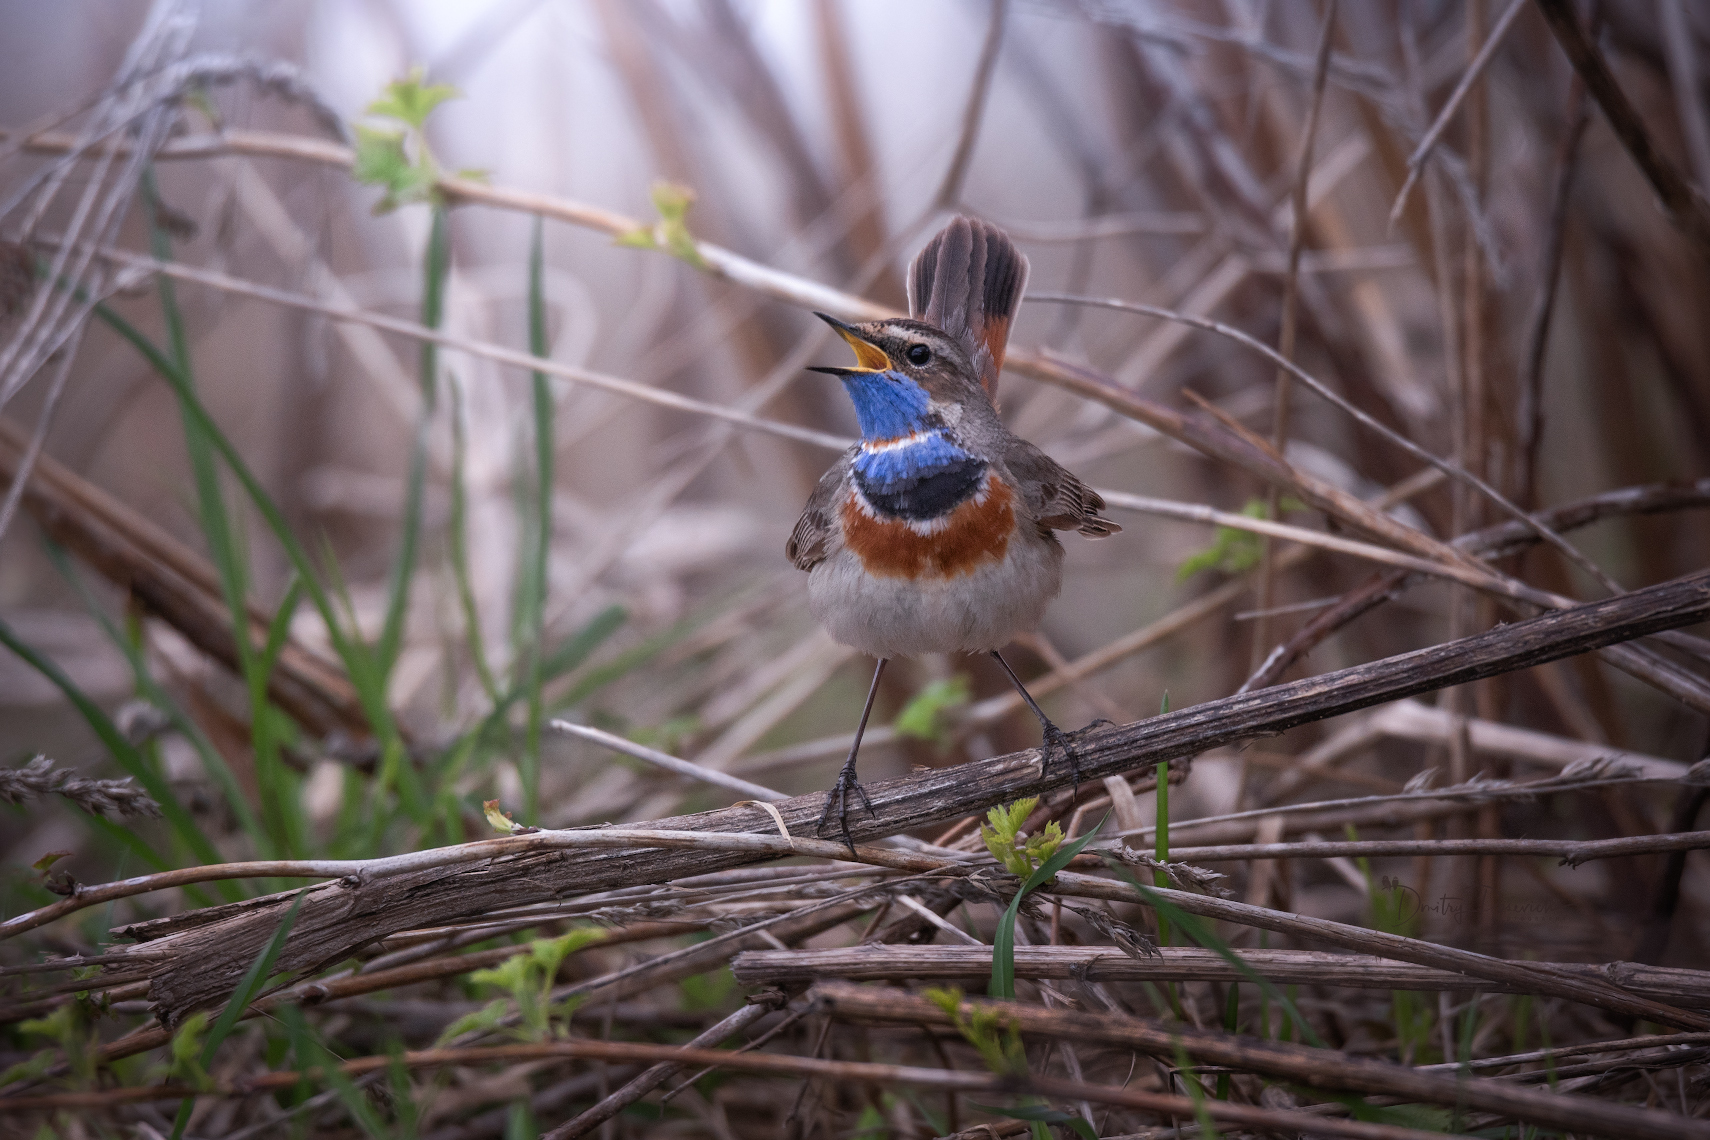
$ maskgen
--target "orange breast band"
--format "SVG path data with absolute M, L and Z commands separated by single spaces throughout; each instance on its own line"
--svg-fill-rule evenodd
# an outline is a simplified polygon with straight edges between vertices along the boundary
M 879 577 L 913 579 L 950 578 L 972 573 L 986 562 L 1002 561 L 1015 525 L 1012 491 L 994 475 L 988 475 L 983 494 L 960 505 L 930 534 L 921 534 L 903 520 L 875 518 L 858 504 L 853 490 L 843 503 L 840 514 L 844 541 L 869 573 Z

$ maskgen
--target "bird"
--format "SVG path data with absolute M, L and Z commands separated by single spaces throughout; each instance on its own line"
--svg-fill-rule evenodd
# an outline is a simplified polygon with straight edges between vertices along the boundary
M 851 792 L 876 816 L 855 774 L 860 745 L 887 661 L 933 653 L 988 654 L 995 659 L 1042 726 L 1041 775 L 1055 750 L 1064 753 L 1078 787 L 1079 767 L 1068 736 L 1046 716 L 999 651 L 1017 636 L 1035 631 L 1060 590 L 1064 553 L 1057 530 L 1099 539 L 1119 532 L 1098 493 L 1000 421 L 995 396 L 1010 329 L 1029 274 L 1028 260 L 999 227 L 958 215 L 927 243 L 910 265 L 906 280 L 910 316 L 851 325 L 823 312 L 816 313 L 856 352 L 856 366 L 809 368 L 839 378 L 854 405 L 862 439 L 843 453 L 817 483 L 786 545 L 787 558 L 806 574 L 809 609 L 835 641 L 876 658 L 872 680 L 847 759 L 827 797 L 817 830 L 822 836 L 835 815 L 843 841 L 854 850 L 847 819 Z

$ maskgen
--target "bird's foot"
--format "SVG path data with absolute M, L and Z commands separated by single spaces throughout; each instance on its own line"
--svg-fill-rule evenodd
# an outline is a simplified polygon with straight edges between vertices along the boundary
M 1046 774 L 1051 764 L 1054 753 L 1060 753 L 1070 766 L 1074 794 L 1078 796 L 1078 787 L 1080 776 L 1079 758 L 1071 740 L 1080 733 L 1066 733 L 1053 722 L 1047 720 L 1042 724 L 1041 779 Z
M 860 799 L 862 805 L 876 818 L 876 811 L 857 778 L 853 764 L 846 764 L 840 772 L 834 787 L 827 794 L 825 805 L 815 832 L 823 836 L 835 813 L 841 838 L 852 854 L 856 852 L 848 824 L 849 795 L 851 791 Z

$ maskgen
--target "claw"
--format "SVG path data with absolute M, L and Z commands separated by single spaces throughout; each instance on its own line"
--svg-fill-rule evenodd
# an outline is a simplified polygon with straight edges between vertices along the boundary
M 1080 771 L 1078 755 L 1071 744 L 1072 737 L 1079 734 L 1064 733 L 1055 723 L 1047 720 L 1042 726 L 1041 771 L 1041 779 L 1046 774 L 1053 749 L 1060 749 L 1071 770 L 1073 794 L 1077 797 Z
M 867 794 L 856 777 L 853 764 L 846 764 L 840 772 L 836 782 L 827 795 L 824 809 L 816 827 L 816 834 L 823 836 L 827 826 L 833 817 L 833 809 L 835 805 L 839 832 L 843 841 L 849 848 L 852 856 L 856 853 L 848 823 L 848 794 L 852 790 L 869 813 L 876 819 L 876 812 Z

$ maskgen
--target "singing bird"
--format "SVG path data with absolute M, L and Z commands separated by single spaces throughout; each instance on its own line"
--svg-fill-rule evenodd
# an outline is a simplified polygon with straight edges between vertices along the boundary
M 910 317 L 852 325 L 818 313 L 856 352 L 856 367 L 810 369 L 839 377 L 854 403 L 862 438 L 820 478 L 786 546 L 793 565 L 808 573 L 809 608 L 834 639 L 878 659 L 850 754 L 829 794 L 818 828 L 822 835 L 834 815 L 848 844 L 848 798 L 851 790 L 873 811 L 855 776 L 860 743 L 887 660 L 931 653 L 990 653 L 1042 725 L 1042 768 L 1056 749 L 1076 766 L 1068 737 L 1045 715 L 998 651 L 1017 635 L 1035 630 L 1061 586 L 1063 549 L 1054 532 L 1069 529 L 1099 539 L 1121 529 L 1099 513 L 1106 504 L 1096 492 L 1001 422 L 993 400 L 1011 325 L 1028 276 L 1028 261 L 1000 229 L 978 220 L 957 217 L 916 256 L 907 278 Z

